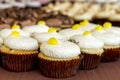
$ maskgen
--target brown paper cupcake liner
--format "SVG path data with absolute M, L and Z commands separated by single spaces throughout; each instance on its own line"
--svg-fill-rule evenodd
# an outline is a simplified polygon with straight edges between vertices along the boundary
M 35 68 L 37 56 L 37 53 L 31 54 L 13 54 L 5 53 L 1 53 L 2 60 L 2 64 L 3 68 L 9 71 L 19 72 L 23 72 L 33 70 Z
M 75 58 L 67 60 L 63 59 L 61 60 L 57 60 L 51 59 L 53 60 L 49 59 L 44 59 L 46 58 L 39 57 L 39 65 L 41 74 L 42 74 L 47 77 L 54 78 L 64 78 L 69 77 L 75 75 L 75 74 L 77 71 L 79 67 L 81 59 L 82 59 L 82 55 L 80 58 L 78 55 L 78 58 Z
M 104 52 L 102 58 L 102 62 L 110 62 L 117 61 L 119 59 L 120 55 L 120 48 L 112 48 L 114 49 L 110 48 L 112 49 L 104 49 Z
M 80 69 L 84 70 L 88 70 L 92 69 L 97 68 L 101 60 L 101 55 L 93 54 L 83 53 L 83 52 L 81 53 L 85 56 L 84 57 L 81 62 Z

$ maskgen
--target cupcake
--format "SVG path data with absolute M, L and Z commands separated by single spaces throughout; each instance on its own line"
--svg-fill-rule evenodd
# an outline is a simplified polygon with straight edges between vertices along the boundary
M 49 38 L 54 37 L 60 40 L 64 40 L 65 39 L 63 35 L 60 35 L 60 34 L 56 32 L 56 29 L 51 27 L 51 28 L 48 29 L 48 32 L 40 33 L 34 33 L 33 36 L 40 44 L 49 40 Z
M 104 52 L 102 58 L 102 62 L 110 62 L 115 61 L 119 59 L 120 52 L 119 48 L 120 50 L 120 37 L 117 35 L 113 33 L 105 31 L 106 30 L 103 30 L 102 26 L 97 26 L 95 29 L 94 33 L 93 31 L 93 36 L 100 40 L 104 42 Z
M 22 29 L 32 34 L 33 33 L 40 33 L 47 32 L 49 28 L 44 21 L 39 21 L 37 24 L 37 25 L 26 26 Z
M 10 36 L 6 37 L 4 40 L 4 44 L 5 45 L 1 46 L 1 52 L 2 62 L 2 66 L 5 70 L 17 72 L 22 72 L 29 71 L 33 69 L 34 69 L 35 66 L 38 53 L 37 48 L 38 50 L 38 44 L 36 40 L 34 39 L 33 38 L 20 36 L 20 33 L 16 31 L 13 31 Z
M 46 42 L 42 43 L 40 47 L 41 53 L 40 52 L 38 56 L 39 60 L 40 70 L 41 74 L 42 74 L 47 77 L 56 78 L 64 78 L 69 77 L 75 75 L 76 72 L 79 67 L 81 59 L 82 59 L 82 56 L 81 56 L 79 47 L 73 43 L 72 43 L 68 41 L 59 41 L 59 40 L 55 38 L 51 38 L 47 41 L 49 42 Z
M 27 32 L 23 30 L 21 30 L 19 25 L 15 24 L 10 28 L 12 29 L 4 29 L 0 30 L 0 37 L 2 37 L 4 39 L 11 34 L 12 31 L 16 31 L 20 32 L 20 35 L 23 36 L 30 37 L 30 33 Z
M 85 31 L 82 35 L 78 35 L 71 37 L 71 40 L 77 44 L 80 48 L 81 50 L 82 55 L 83 53 L 84 58 L 82 60 L 80 67 L 80 69 L 84 69 L 85 70 L 97 68 L 101 60 L 102 56 L 104 43 L 101 41 L 100 41 L 94 37 L 93 37 L 89 31 Z
M 71 27 L 73 28 L 64 29 L 60 31 L 59 30 L 59 34 L 64 35 L 67 40 L 71 39 L 69 38 L 75 35 L 82 34 L 83 32 L 83 31 L 80 27 L 82 26 L 80 24 L 76 24 Z

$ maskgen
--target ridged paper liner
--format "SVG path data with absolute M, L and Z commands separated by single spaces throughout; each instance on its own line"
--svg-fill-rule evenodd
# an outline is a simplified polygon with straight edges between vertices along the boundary
M 1 54 L 2 60 L 2 67 L 7 70 L 10 71 L 19 72 L 23 72 L 33 70 L 35 68 L 36 62 L 37 57 L 38 53 L 37 51 L 27 51 L 29 52 L 28 54 L 26 50 L 25 52 L 23 51 L 16 51 L 17 53 L 14 52 L 13 54 L 9 53 L 10 52 L 7 53 L 3 51 Z
M 104 52 L 102 58 L 102 62 L 110 62 L 117 61 L 119 59 L 120 55 L 120 48 L 113 48 L 109 49 L 104 49 Z
M 54 59 L 56 60 L 52 59 L 46 59 L 42 57 L 39 57 L 39 61 L 40 69 L 41 74 L 42 74 L 47 77 L 54 78 L 64 78 L 69 77 L 75 75 L 75 74 L 77 71 L 79 67 L 81 59 L 82 59 L 82 57 L 74 58 L 67 60 L 68 59 L 63 59 L 59 60 L 58 58 L 58 60 Z
M 80 69 L 87 70 L 97 68 L 97 67 L 99 64 L 101 60 L 102 56 L 101 55 L 93 54 L 83 53 L 82 51 L 82 53 L 84 57 L 81 62 Z

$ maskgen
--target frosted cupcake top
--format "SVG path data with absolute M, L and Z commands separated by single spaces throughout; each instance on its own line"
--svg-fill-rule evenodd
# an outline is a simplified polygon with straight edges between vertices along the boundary
M 71 40 L 72 40 L 76 43 L 77 43 L 80 48 L 87 48 L 98 49 L 103 48 L 104 44 L 102 41 L 100 41 L 94 37 L 93 37 L 89 31 L 85 31 L 82 35 L 77 35 L 72 37 Z
M 20 35 L 23 36 L 29 37 L 30 35 L 31 34 L 27 32 L 20 29 L 20 26 L 16 24 L 14 24 L 11 29 L 2 29 L 0 32 L 0 36 L 4 39 L 11 34 L 12 31 L 16 31 L 20 32 Z
M 35 33 L 33 34 L 35 39 L 37 39 L 39 43 L 41 43 L 47 41 L 48 41 L 49 38 L 54 37 L 60 40 L 63 40 L 64 38 L 64 36 L 59 34 L 60 33 L 57 33 L 55 28 L 49 28 L 48 32 L 42 33 Z
M 27 26 L 22 29 L 30 33 L 40 33 L 47 32 L 49 28 L 44 21 L 40 21 L 36 24 L 38 25 Z
M 20 7 L 21 8 L 25 8 L 26 6 L 25 2 L 15 1 L 14 1 L 9 2 L 13 5 L 12 6 Z
M 0 47 L 3 43 L 3 40 L 0 36 Z
M 4 45 L 10 48 L 10 49 L 23 50 L 37 50 L 38 48 L 38 44 L 37 40 L 33 39 L 34 38 L 20 36 L 20 33 L 16 31 L 14 31 L 10 34 L 12 35 L 7 37 L 4 39 Z
M 109 20 L 114 21 L 120 21 L 120 14 L 112 14 L 112 16 L 109 16 Z
M 78 56 L 80 53 L 81 55 L 79 47 L 75 44 L 68 41 L 60 41 L 55 38 L 51 38 L 47 41 L 49 42 L 45 42 L 41 44 L 40 49 L 40 50 L 44 55 L 55 58 L 70 58 Z
M 12 5 L 8 3 L 3 4 L 5 3 L 0 3 L 0 9 L 6 9 L 12 7 Z
M 104 42 L 105 45 L 110 45 L 114 46 L 115 45 L 119 45 L 120 43 L 120 37 L 117 35 L 113 33 L 104 31 L 102 27 L 96 27 L 95 30 L 97 31 L 93 32 L 93 36 L 100 40 Z
M 80 28 L 80 24 L 76 24 L 71 27 L 73 28 L 70 28 L 59 31 L 60 34 L 65 36 L 67 40 L 68 39 L 69 41 L 70 37 L 71 37 L 75 35 L 82 34 L 83 32 L 84 31 Z

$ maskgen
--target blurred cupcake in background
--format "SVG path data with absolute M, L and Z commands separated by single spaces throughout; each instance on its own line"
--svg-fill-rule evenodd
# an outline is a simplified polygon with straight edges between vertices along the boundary
M 92 35 L 89 31 L 85 31 L 82 35 L 78 35 L 71 37 L 71 41 L 72 41 L 78 45 L 80 47 L 81 51 L 81 52 L 84 57 L 82 60 L 80 67 L 80 69 L 86 69 L 84 70 L 93 69 L 97 67 L 98 67 L 99 64 L 101 60 L 102 56 L 104 43 L 101 41 L 92 36 Z

